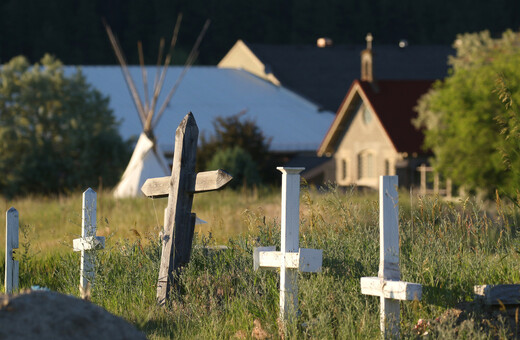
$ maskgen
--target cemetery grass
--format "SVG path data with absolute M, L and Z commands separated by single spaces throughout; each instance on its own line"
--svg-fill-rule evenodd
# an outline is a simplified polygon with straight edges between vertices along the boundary
M 160 259 L 160 246 L 157 234 L 165 202 L 146 200 L 113 200 L 106 191 L 98 195 L 98 230 L 108 237 L 106 249 L 97 252 L 96 283 L 90 294 L 91 301 L 131 322 L 151 339 L 186 338 L 208 339 L 225 338 L 247 339 L 290 338 L 363 339 L 379 337 L 379 298 L 360 294 L 360 277 L 377 275 L 379 260 L 379 212 L 376 194 L 366 194 L 329 188 L 326 192 L 302 189 L 300 247 L 323 249 L 323 272 L 318 274 L 306 273 L 299 276 L 300 317 L 283 328 L 278 321 L 278 272 L 266 270 L 253 271 L 252 256 L 253 246 L 280 245 L 279 210 L 279 193 L 274 189 L 252 193 L 224 191 L 202 195 L 194 200 L 194 211 L 210 223 L 198 227 L 190 264 L 180 273 L 181 291 L 165 308 L 155 306 L 156 282 Z M 473 286 L 478 284 L 520 283 L 520 237 L 517 233 L 519 216 L 515 206 L 501 201 L 485 204 L 469 199 L 446 203 L 435 197 L 423 199 L 400 192 L 400 209 L 401 280 L 423 284 L 423 300 L 401 303 L 401 337 L 406 338 L 481 339 L 514 338 L 518 329 L 518 311 L 515 319 L 507 318 L 506 312 L 497 310 L 490 316 L 478 307 L 464 309 L 473 299 Z M 20 263 L 20 284 L 22 288 L 39 285 L 67 294 L 79 295 L 79 254 L 71 252 L 72 241 L 81 231 L 81 194 L 55 198 L 27 198 L 13 203 L 19 211 L 24 232 L 16 256 Z M 208 246 L 227 244 L 228 249 L 218 250 Z M 2 270 L 4 263 L 3 250 L 0 256 Z M 425 320 L 420 327 L 415 327 L 420 319 Z M 55 246 L 52 237 L 61 239 Z M 75 211 L 71 218 L 64 212 Z M 30 214 L 41 218 L 29 219 Z

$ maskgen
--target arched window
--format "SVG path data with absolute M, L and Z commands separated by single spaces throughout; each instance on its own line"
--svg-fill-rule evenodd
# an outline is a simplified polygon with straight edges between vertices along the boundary
M 344 181 L 347 177 L 347 163 L 346 159 L 343 159 L 341 162 L 341 177 Z
M 360 179 L 364 177 L 363 174 L 363 156 L 361 153 L 357 155 L 357 165 L 358 179 Z
M 368 125 L 372 120 L 372 115 L 370 109 L 366 106 L 364 106 L 363 109 L 363 121 L 365 125 Z
M 367 178 L 372 178 L 376 176 L 375 171 L 374 157 L 373 153 L 366 151 L 362 151 L 364 152 L 359 153 L 357 157 L 358 163 L 358 179 Z

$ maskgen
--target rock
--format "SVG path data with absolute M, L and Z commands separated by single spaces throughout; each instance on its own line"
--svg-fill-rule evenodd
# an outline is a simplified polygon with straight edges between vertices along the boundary
M 113 315 L 104 309 L 94 304 L 71 296 L 49 291 L 30 291 L 17 295 L 0 295 L 0 339 L 96 339 L 146 339 L 144 334 L 122 318 Z

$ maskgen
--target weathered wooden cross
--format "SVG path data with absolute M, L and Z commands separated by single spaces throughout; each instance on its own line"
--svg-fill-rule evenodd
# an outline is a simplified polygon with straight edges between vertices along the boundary
M 170 288 L 175 282 L 175 274 L 181 266 L 188 263 L 190 257 L 196 217 L 192 210 L 193 194 L 216 190 L 224 187 L 233 177 L 221 170 L 204 172 L 196 174 L 195 167 L 198 133 L 198 127 L 191 111 L 183 119 L 176 131 L 175 140 L 175 146 L 171 177 L 165 177 L 148 179 L 143 185 L 142 190 L 145 195 L 153 198 L 168 197 L 168 203 L 163 236 L 161 262 L 157 287 L 157 302 L 162 306 L 168 299 Z
M 6 245 L 5 268 L 5 293 L 9 294 L 18 289 L 19 279 L 19 262 L 13 259 L 14 249 L 19 248 L 19 216 L 18 211 L 12 207 L 6 212 Z
M 96 206 L 97 204 L 97 195 L 95 191 L 89 188 L 83 193 L 82 214 L 82 237 L 73 240 L 73 251 L 81 251 L 80 280 L 80 292 L 85 293 L 89 283 L 92 285 L 95 275 L 95 256 L 92 251 L 105 248 L 105 237 L 96 236 L 97 216 Z
M 323 250 L 307 249 L 299 248 L 299 211 L 300 173 L 304 168 L 277 167 L 283 173 L 282 178 L 281 226 L 281 242 L 280 251 L 276 251 L 274 246 L 254 248 L 254 268 L 256 271 L 259 267 L 280 268 L 280 318 L 285 321 L 296 315 L 298 308 L 298 285 L 297 280 L 298 270 L 302 272 L 321 272 Z
M 380 325 L 383 338 L 399 338 L 400 307 L 399 300 L 420 300 L 422 295 L 422 285 L 400 281 L 399 252 L 398 195 L 397 190 L 398 176 L 380 176 L 379 198 L 380 202 L 380 260 L 378 277 L 361 277 L 361 294 L 379 296 L 381 300 L 380 321 Z

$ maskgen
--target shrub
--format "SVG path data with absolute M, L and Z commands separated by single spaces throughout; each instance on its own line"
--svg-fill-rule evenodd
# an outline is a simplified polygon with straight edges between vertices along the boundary
M 234 147 L 218 151 L 214 156 L 209 163 L 209 168 L 214 169 L 224 169 L 233 176 L 233 181 L 229 184 L 233 188 L 239 187 L 241 185 L 245 184 L 249 186 L 260 183 L 260 178 L 257 169 L 257 165 L 253 160 L 250 154 L 240 147 L 238 145 Z
M 197 155 L 197 166 L 199 170 L 214 170 L 210 166 L 210 162 L 219 151 L 237 146 L 247 152 L 255 163 L 258 172 L 263 181 L 270 180 L 272 176 L 271 172 L 275 172 L 276 178 L 278 178 L 276 172 L 272 170 L 273 166 L 270 163 L 268 152 L 270 141 L 262 132 L 253 119 L 241 119 L 246 112 L 245 110 L 240 113 L 226 117 L 217 117 L 213 122 L 215 133 L 208 138 L 203 133 L 201 136 L 201 146 Z

